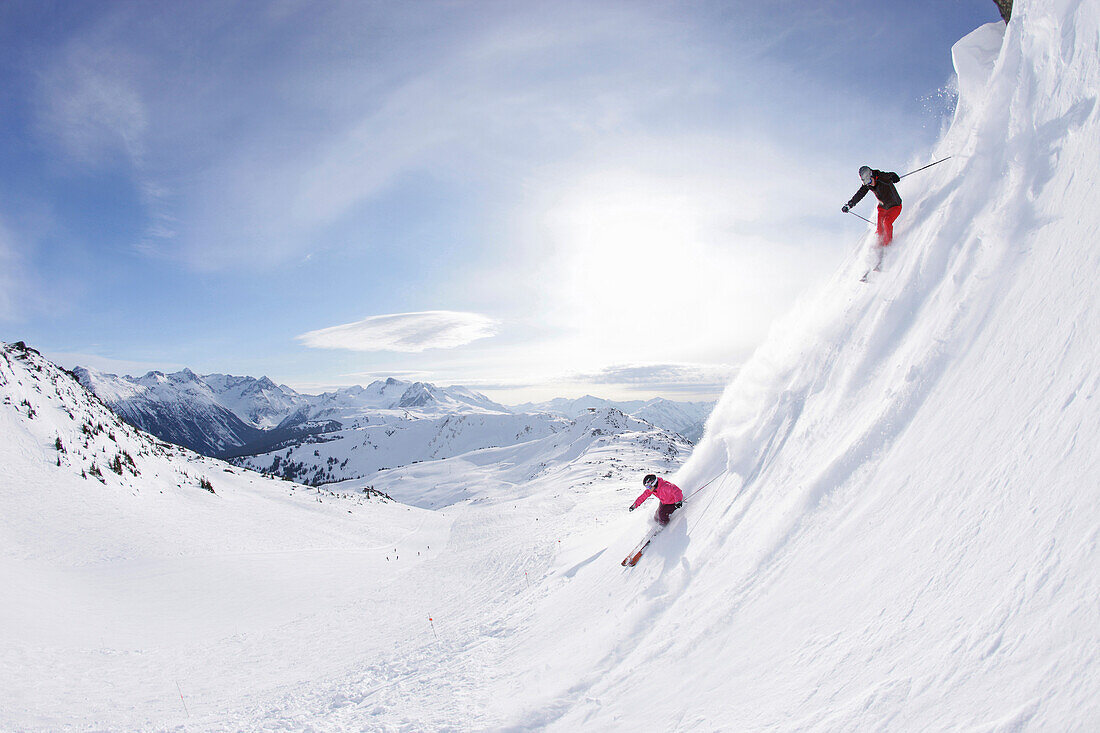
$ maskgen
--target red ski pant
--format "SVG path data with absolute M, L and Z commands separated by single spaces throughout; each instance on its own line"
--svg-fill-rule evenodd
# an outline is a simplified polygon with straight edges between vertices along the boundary
M 893 236 L 893 224 L 900 214 L 903 206 L 899 205 L 888 209 L 878 208 L 877 226 L 876 230 L 879 238 L 879 245 L 885 247 L 891 243 Z

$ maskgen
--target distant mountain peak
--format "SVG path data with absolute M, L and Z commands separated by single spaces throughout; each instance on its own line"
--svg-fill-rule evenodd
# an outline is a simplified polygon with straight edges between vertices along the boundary
M 398 406 L 404 408 L 424 407 L 430 405 L 439 403 L 440 401 L 433 388 L 433 386 L 422 382 L 416 382 L 407 388 L 398 401 Z

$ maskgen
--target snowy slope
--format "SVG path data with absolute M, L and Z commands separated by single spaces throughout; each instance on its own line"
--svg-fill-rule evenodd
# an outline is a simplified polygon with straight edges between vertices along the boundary
M 678 478 L 689 488 L 719 474 L 720 479 L 629 575 L 592 563 L 556 590 L 531 622 L 533 629 L 564 615 L 593 620 L 562 639 L 529 640 L 516 651 L 548 680 L 540 703 L 516 703 L 513 720 L 522 728 L 686 730 L 1096 730 L 1100 725 L 1100 469 L 1098 390 L 1100 386 L 1100 269 L 1097 142 L 1100 138 L 1100 10 L 1096 3 L 1018 3 L 1002 44 L 990 42 L 1005 30 L 1001 24 L 981 28 L 954 48 L 962 97 L 953 127 L 928 160 L 954 155 L 950 161 L 902 183 L 906 206 L 883 275 L 863 286 L 859 256 L 781 325 L 731 384 L 708 422 L 706 436 Z M 615 622 L 598 621 L 612 602 L 615 597 Z
M 592 412 L 585 412 L 574 421 L 544 413 L 522 414 L 502 414 L 482 413 L 451 415 L 434 419 L 423 417 L 363 426 L 324 434 L 273 451 L 231 459 L 236 465 L 313 485 L 360 479 L 372 485 L 377 471 L 454 457 L 466 453 L 532 443 L 522 451 L 546 463 L 562 461 L 559 445 L 569 443 L 579 447 L 578 437 L 599 438 L 629 434 L 632 442 L 647 446 L 662 445 L 682 460 L 690 453 L 691 445 L 684 437 L 660 429 L 649 423 L 626 415 L 614 408 L 605 408 Z
M 251 469 L 301 481 L 312 485 L 368 477 L 378 471 L 417 462 L 450 457 L 476 449 L 514 444 L 547 436 L 563 428 L 569 421 L 548 415 L 523 415 L 476 413 L 428 417 L 410 417 L 400 420 L 391 414 L 382 422 L 326 433 L 277 450 L 233 459 L 234 463 Z
M 389 586 L 392 604 L 408 589 L 401 579 L 442 545 L 450 530 L 447 517 L 386 501 L 370 494 L 336 494 L 263 478 L 161 442 L 130 427 L 86 391 L 72 377 L 24 346 L 0 344 L 0 584 L 4 589 L 0 619 L 0 730 L 87 728 L 95 720 L 97 729 L 141 729 L 166 716 L 187 719 L 175 684 L 187 684 L 191 696 L 238 705 L 256 691 L 326 676 L 344 640 L 341 629 L 364 636 L 355 599 Z M 405 622 L 376 604 L 360 651 L 386 648 Z M 302 646 L 291 640 L 320 624 L 333 633 Z M 338 596 L 320 615 L 316 599 Z M 199 486 L 205 478 L 214 490 Z
M 677 434 L 657 430 L 650 424 L 628 416 L 613 408 L 604 408 L 594 413 L 587 413 L 549 435 L 502 447 L 475 450 L 442 460 L 430 461 L 380 472 L 367 479 L 329 487 L 335 490 L 359 490 L 367 486 L 414 506 L 443 507 L 462 501 L 503 501 L 532 493 L 531 484 L 542 482 L 577 492 L 597 480 L 604 483 L 616 479 L 634 482 L 641 473 L 653 471 L 667 472 L 679 467 L 690 454 L 692 445 Z M 584 466 L 600 467 L 586 472 L 577 468 Z
M 319 491 L 260 477 L 157 441 L 123 423 L 70 377 L 28 348 L 0 347 L 0 580 L 6 592 L 0 619 L 0 729 L 197 730 L 321 729 L 325 730 L 487 728 L 501 720 L 490 701 L 514 670 L 499 665 L 511 643 L 508 616 L 518 599 L 533 600 L 542 575 L 578 528 L 600 534 L 633 498 L 638 470 L 675 470 L 688 446 L 677 438 L 659 439 L 650 426 L 609 410 L 569 426 L 538 450 L 538 440 L 385 473 L 387 486 L 403 489 L 409 472 L 426 471 L 430 480 L 418 482 L 421 502 L 431 504 L 431 483 L 447 481 L 476 489 L 474 496 L 451 496 L 444 511 L 430 511 L 381 500 L 366 485 Z M 116 455 L 124 456 L 121 475 L 102 467 Z M 212 481 L 216 494 L 197 485 L 204 477 Z

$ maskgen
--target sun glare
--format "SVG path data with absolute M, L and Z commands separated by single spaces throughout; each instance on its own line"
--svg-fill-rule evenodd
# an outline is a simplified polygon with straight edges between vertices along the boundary
M 560 280 L 561 304 L 592 350 L 612 358 L 661 359 L 671 350 L 685 356 L 699 339 L 687 327 L 702 311 L 720 309 L 730 300 L 725 278 L 735 269 L 732 254 L 721 249 L 707 230 L 710 222 L 688 196 L 662 191 L 653 186 L 624 181 L 604 182 L 603 186 L 586 186 L 568 198 L 554 216 L 555 235 L 563 252 L 564 271 Z

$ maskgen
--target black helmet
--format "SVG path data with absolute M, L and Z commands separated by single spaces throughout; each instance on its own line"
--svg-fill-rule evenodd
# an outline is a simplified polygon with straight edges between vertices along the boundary
M 643 479 L 642 484 L 647 488 L 651 488 L 657 485 L 657 476 L 654 474 L 647 474 Z
M 864 165 L 859 168 L 859 176 L 863 184 L 866 185 L 870 184 L 872 177 L 872 169 L 868 166 Z

